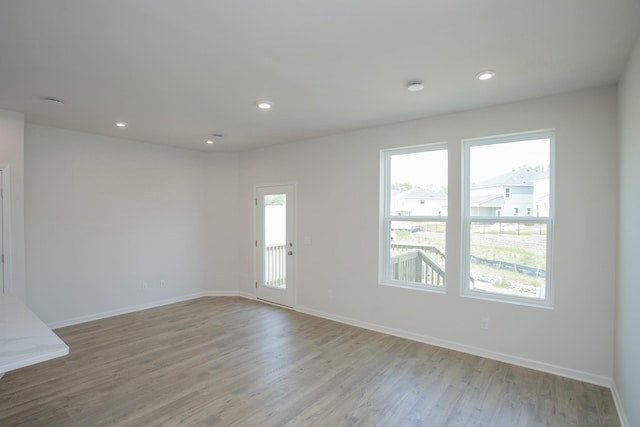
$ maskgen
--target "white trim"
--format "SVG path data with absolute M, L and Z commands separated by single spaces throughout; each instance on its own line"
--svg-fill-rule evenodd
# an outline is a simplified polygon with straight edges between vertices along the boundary
M 541 223 L 546 224 L 547 230 L 545 289 L 544 299 L 540 299 L 496 293 L 489 293 L 472 290 L 468 280 L 460 280 L 460 296 L 465 297 L 546 309 L 553 309 L 555 302 L 555 287 L 553 281 L 553 253 L 554 241 L 553 236 L 555 217 L 555 129 L 516 133 L 505 135 L 462 139 L 462 165 L 461 218 L 461 278 L 467 278 L 471 277 L 470 253 L 471 223 L 477 222 L 528 223 Z M 485 217 L 471 215 L 470 195 L 471 191 L 470 166 L 470 153 L 471 147 L 538 140 L 549 139 L 549 213 L 546 217 L 512 216 Z
M 621 425 L 621 427 L 629 427 L 631 426 L 625 412 L 623 405 L 615 380 L 612 381 L 611 390 L 616 409 L 618 414 Z
M 48 323 L 47 326 L 51 329 L 55 329 L 87 322 L 139 311 L 194 299 L 210 296 L 214 297 L 235 296 L 239 296 L 238 291 L 205 291 L 178 297 L 170 298 L 142 304 L 103 312 L 69 319 L 55 322 Z
M 205 291 L 197 294 L 200 296 L 196 296 L 196 298 L 201 297 L 221 297 L 225 296 L 232 297 L 240 296 L 240 293 L 237 291 Z
M 552 374 L 609 388 L 613 382 L 612 378 L 581 371 L 502 353 L 492 351 L 478 347 L 472 346 L 397 329 L 391 328 L 376 324 L 364 322 L 349 318 L 331 314 L 306 307 L 298 307 L 297 311 L 314 316 L 319 317 L 362 328 L 419 342 L 466 353 L 535 370 Z
M 255 301 L 261 303 L 267 304 L 272 306 L 281 308 L 294 311 L 298 311 L 293 307 L 291 307 L 284 305 L 272 302 L 268 300 L 256 298 Z
M 252 300 L 256 300 L 257 299 L 255 295 L 255 292 L 254 294 L 243 292 L 239 292 L 238 296 L 248 299 Z
M 391 156 L 445 151 L 448 161 L 449 155 L 449 145 L 447 141 L 405 147 L 384 149 L 380 150 L 379 217 L 378 253 L 378 284 L 381 285 L 440 293 L 445 293 L 447 289 L 446 267 L 443 286 L 429 285 L 391 279 L 390 251 L 391 241 L 391 225 L 392 221 L 415 222 L 443 222 L 447 231 L 448 225 L 448 194 L 447 198 L 447 216 L 403 216 L 391 215 Z M 446 243 L 446 231 L 445 232 L 445 245 Z
M 11 197 L 10 168 L 6 165 L 0 165 L 0 173 L 2 177 L 0 188 L 3 194 L 1 206 L 2 208 L 2 224 L 0 224 L 3 230 L 2 235 L 3 242 L 0 248 L 3 248 L 4 257 L 3 280 L 3 286 L 0 290 L 0 293 L 13 293 L 12 268 L 12 256 L 11 233 Z

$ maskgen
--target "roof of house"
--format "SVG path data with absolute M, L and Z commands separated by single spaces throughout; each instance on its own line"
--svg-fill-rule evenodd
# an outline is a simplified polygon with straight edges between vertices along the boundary
M 548 172 L 534 168 L 521 168 L 516 170 L 515 170 L 472 184 L 472 187 L 483 187 L 497 185 L 521 185 L 532 186 L 535 180 L 546 179 L 550 176 Z
M 392 198 L 413 199 L 447 199 L 447 194 L 441 191 L 435 191 L 418 187 L 411 188 L 413 189 L 397 192 L 392 194 Z
M 495 207 L 499 207 L 505 205 L 505 198 L 501 195 L 487 195 L 475 196 L 471 195 L 471 206 Z

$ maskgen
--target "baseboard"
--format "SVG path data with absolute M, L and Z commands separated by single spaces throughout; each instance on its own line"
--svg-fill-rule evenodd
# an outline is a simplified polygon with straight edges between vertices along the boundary
M 239 292 L 237 291 L 206 291 L 199 294 L 202 296 L 210 296 L 214 297 L 229 296 L 241 296 Z
M 106 311 L 100 313 L 77 317 L 61 321 L 46 324 L 50 329 L 54 329 L 106 318 L 134 312 L 189 300 L 207 296 L 239 296 L 238 291 L 206 291 L 165 299 L 128 307 Z
M 615 380 L 612 383 L 611 390 L 613 398 L 619 418 L 622 427 L 630 427 L 631 425 L 628 420 L 626 413 L 623 406 L 622 400 L 618 391 Z
M 537 361 L 516 356 L 500 353 L 477 347 L 405 331 L 331 314 L 306 307 L 297 306 L 296 310 L 303 313 L 378 332 L 412 340 L 490 359 L 561 376 L 605 387 L 610 388 L 612 384 L 612 378 L 602 376 Z
M 256 300 L 256 298 L 255 294 L 248 293 L 244 292 L 239 292 L 238 294 L 239 296 L 247 299 Z
M 481 348 L 432 337 L 361 321 L 324 312 L 310 308 L 298 306 L 294 309 L 299 312 L 354 326 L 449 349 L 479 356 L 573 379 L 605 387 L 611 388 L 621 420 L 626 420 L 620 399 L 614 387 L 612 378 L 605 377 L 520 357 L 496 352 Z M 233 291 L 206 291 L 147 303 L 64 320 L 47 324 L 52 330 L 63 327 L 161 306 L 207 296 L 238 296 L 249 299 L 256 300 L 255 295 L 243 292 Z

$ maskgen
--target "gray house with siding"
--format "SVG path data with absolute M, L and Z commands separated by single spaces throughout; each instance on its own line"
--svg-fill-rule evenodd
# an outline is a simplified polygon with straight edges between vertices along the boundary
M 475 216 L 548 216 L 549 184 L 549 174 L 547 170 L 523 167 L 491 178 L 483 181 L 471 184 L 470 199 L 471 214 Z

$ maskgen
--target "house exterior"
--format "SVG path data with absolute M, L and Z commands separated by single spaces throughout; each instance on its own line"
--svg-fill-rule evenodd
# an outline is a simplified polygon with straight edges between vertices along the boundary
M 471 216 L 547 216 L 549 212 L 549 171 L 536 168 L 529 168 L 523 167 L 471 185 L 470 196 Z
M 549 216 L 549 171 L 538 168 L 531 168 L 523 167 L 473 184 L 470 191 L 471 207 L 471 215 L 476 216 Z M 446 193 L 418 187 L 407 190 L 394 192 L 391 197 L 391 216 L 448 216 L 448 197 Z M 395 228 L 403 228 L 401 224 L 396 223 Z
M 395 192 L 391 196 L 391 216 L 447 216 L 448 202 L 448 198 L 447 194 L 441 191 L 435 191 L 418 187 L 407 190 Z

